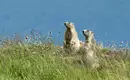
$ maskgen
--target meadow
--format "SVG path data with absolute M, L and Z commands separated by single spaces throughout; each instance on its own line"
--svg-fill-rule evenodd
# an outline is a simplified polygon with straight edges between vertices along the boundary
M 103 54 L 112 53 L 112 54 L 116 53 L 117 56 L 112 56 L 111 54 L 109 58 L 105 58 L 101 56 L 100 57 L 100 62 L 101 68 L 99 69 L 91 69 L 86 67 L 81 63 L 78 60 L 75 56 L 65 53 L 63 49 L 58 46 L 54 45 L 53 41 L 49 39 L 45 39 L 40 42 L 39 37 L 37 40 L 36 36 L 33 35 L 33 40 L 29 41 L 28 42 L 28 37 L 24 39 L 27 41 L 22 41 L 17 38 L 13 39 L 6 39 L 2 41 L 1 40 L 0 57 L 0 80 L 130 80 L 130 62 L 129 55 L 130 53 L 129 48 L 114 48 L 116 49 L 115 52 L 112 52 L 112 49 L 114 49 L 110 47 L 106 47 L 99 51 L 99 54 Z

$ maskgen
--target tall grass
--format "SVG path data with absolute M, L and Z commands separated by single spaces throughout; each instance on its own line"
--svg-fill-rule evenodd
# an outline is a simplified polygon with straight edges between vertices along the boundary
M 112 52 L 113 51 L 110 52 L 109 48 L 104 48 L 99 54 L 108 54 L 109 58 L 101 57 L 100 58 L 100 62 L 101 68 L 99 69 L 91 69 L 84 66 L 83 64 L 79 63 L 75 56 L 69 55 L 65 55 L 68 53 L 65 53 L 63 49 L 58 46 L 55 46 L 54 44 L 47 41 L 40 43 L 42 44 L 37 43 L 33 44 L 32 42 L 27 43 L 25 42 L 20 42 L 18 41 L 14 42 L 14 40 L 6 40 L 6 44 L 5 42 L 3 42 L 5 46 L 1 47 L 0 50 L 0 80 L 130 80 L 130 61 L 123 56 L 123 57 L 119 55 L 120 56 L 109 56 Z M 126 53 L 128 54 L 130 53 L 129 50 L 120 49 L 123 50 L 125 54 Z M 113 52 L 118 54 L 118 50 L 117 52 Z M 8 42 L 11 41 L 10 43 Z

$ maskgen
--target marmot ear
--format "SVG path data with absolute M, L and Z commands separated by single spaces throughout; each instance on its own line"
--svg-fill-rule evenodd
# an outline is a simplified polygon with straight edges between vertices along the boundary
M 92 33 L 93 34 L 94 34 L 93 30 Z

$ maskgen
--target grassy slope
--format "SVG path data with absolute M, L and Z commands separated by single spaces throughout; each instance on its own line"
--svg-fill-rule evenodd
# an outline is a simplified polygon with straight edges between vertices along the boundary
M 31 45 L 27 47 L 17 45 L 6 48 L 1 48 L 0 51 L 0 80 L 130 80 L 129 71 L 130 73 L 130 62 L 121 60 L 105 60 L 105 59 L 101 61 L 102 65 L 105 67 L 100 70 L 92 70 L 80 65 L 72 63 L 72 61 L 69 57 L 66 59 L 64 59 L 62 55 L 59 56 L 59 54 L 65 54 L 64 53 L 64 52 L 58 48 L 53 46 L 54 45 L 41 45 L 39 46 Z M 58 55 L 54 55 L 56 52 Z

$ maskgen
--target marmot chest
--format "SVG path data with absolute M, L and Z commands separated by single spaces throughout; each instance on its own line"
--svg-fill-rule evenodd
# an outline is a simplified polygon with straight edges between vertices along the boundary
M 69 42 L 72 40 L 72 32 L 70 31 L 66 31 L 65 35 L 65 39 L 68 43 Z

